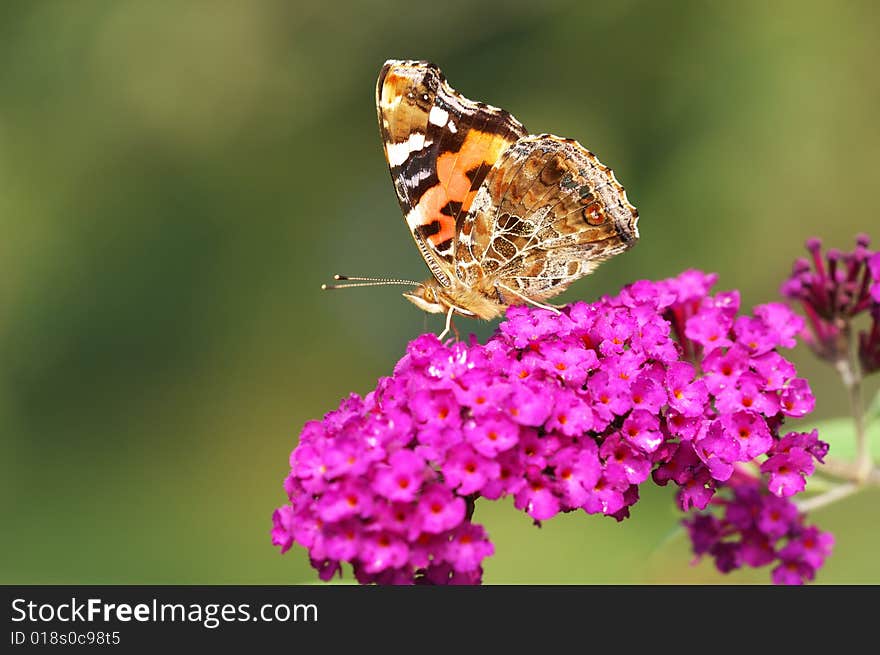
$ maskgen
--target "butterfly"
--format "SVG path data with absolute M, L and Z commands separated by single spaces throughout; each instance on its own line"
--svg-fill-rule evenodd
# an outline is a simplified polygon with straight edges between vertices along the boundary
M 501 315 L 509 305 L 527 304 L 559 311 L 544 302 L 565 290 L 572 282 L 590 273 L 599 263 L 633 246 L 639 238 L 637 209 L 629 203 L 613 172 L 576 141 L 548 134 L 531 135 L 508 111 L 466 98 L 449 85 L 439 67 L 426 61 L 390 60 L 381 68 L 376 89 L 376 106 L 385 155 L 402 212 L 417 247 L 433 276 L 424 282 L 335 276 L 340 279 L 379 283 L 403 283 L 417 285 L 403 296 L 428 313 L 446 313 L 446 327 L 440 338 L 448 334 L 453 314 L 488 319 Z

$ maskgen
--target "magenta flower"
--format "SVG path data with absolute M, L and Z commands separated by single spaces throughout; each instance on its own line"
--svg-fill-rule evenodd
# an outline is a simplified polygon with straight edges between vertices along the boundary
M 695 514 L 692 518 L 684 523 L 690 537 L 694 554 L 698 557 L 711 552 L 714 546 L 721 541 L 722 533 L 722 522 L 717 518 L 710 514 Z
M 582 344 L 576 343 L 557 343 L 541 348 L 539 356 L 536 352 L 531 358 L 527 352 L 522 360 L 534 362 L 534 366 L 552 375 L 557 375 L 566 383 L 572 386 L 583 385 L 589 374 L 598 364 L 598 358 L 595 351 L 583 348 Z
M 734 471 L 736 462 L 741 461 L 740 454 L 740 446 L 735 435 L 726 429 L 721 422 L 717 420 L 703 425 L 703 430 L 694 441 L 694 450 L 715 480 L 722 482 L 728 480 Z
M 446 546 L 444 558 L 451 566 L 453 571 L 465 573 L 471 573 L 479 571 L 483 559 L 494 554 L 494 545 L 489 541 L 483 526 L 467 523 L 457 529 Z
M 683 441 L 693 441 L 699 433 L 703 426 L 703 422 L 702 417 L 686 416 L 681 414 L 674 409 L 670 408 L 666 415 L 666 427 L 672 436 L 680 438 Z
M 760 318 L 747 316 L 741 316 L 736 319 L 734 330 L 737 343 L 747 349 L 752 356 L 760 355 L 771 350 L 778 345 L 782 345 L 783 341 L 790 341 L 781 338 L 780 331 L 772 328 Z M 787 318 L 794 318 L 789 311 Z
M 513 307 L 488 342 L 441 342 L 431 334 L 413 339 L 390 377 L 382 378 L 366 397 L 351 395 L 320 421 L 306 423 L 290 459 L 291 471 L 284 484 L 289 502 L 273 514 L 272 542 L 285 552 L 295 543 L 305 548 L 321 579 L 330 579 L 348 562 L 358 582 L 385 584 L 472 584 L 481 582 L 483 560 L 495 551 L 484 528 L 472 521 L 480 502 L 511 497 L 515 506 L 537 523 L 574 510 L 626 520 L 644 482 L 677 485 L 677 502 L 684 511 L 707 508 L 744 461 L 762 466 L 776 496 L 788 496 L 810 474 L 826 448 L 815 434 L 778 434 L 785 417 L 809 413 L 814 401 L 809 387 L 777 349 L 791 345 L 800 320 L 782 305 L 762 305 L 753 316 L 739 315 L 739 293 L 708 294 L 716 277 L 691 270 L 661 282 L 640 281 L 594 303 L 576 303 L 557 313 L 526 307 Z M 791 517 L 783 513 L 775 524 L 769 513 L 758 525 L 750 514 L 749 532 L 738 547 L 719 537 L 698 536 L 725 570 L 766 559 Z
M 523 426 L 530 426 L 537 427 L 543 425 L 547 420 L 552 410 L 553 404 L 548 402 L 541 394 L 542 388 L 540 383 L 536 381 L 535 383 L 523 382 L 515 386 L 506 406 L 508 413 L 514 421 Z
M 788 531 L 791 524 L 797 520 L 797 509 L 792 503 L 780 498 L 769 496 L 764 499 L 763 505 L 756 519 L 756 524 L 761 532 L 769 538 L 778 539 L 784 536 Z
M 624 421 L 622 427 L 622 434 L 631 444 L 644 453 L 654 453 L 664 441 L 664 436 L 660 429 L 660 421 L 659 417 L 646 410 L 640 409 L 634 409 Z
M 709 352 L 717 348 L 725 348 L 731 346 L 732 342 L 729 337 L 729 333 L 732 326 L 732 318 L 730 314 L 725 308 L 711 307 L 689 318 L 686 324 L 685 334 L 687 338 L 703 346 L 705 352 Z
M 366 573 L 374 574 L 382 572 L 388 569 L 398 569 L 406 564 L 409 554 L 408 546 L 403 540 L 388 532 L 379 532 L 366 537 L 361 552 L 361 559 Z
M 526 483 L 525 474 L 526 469 L 521 453 L 515 450 L 511 450 L 501 454 L 497 459 L 500 467 L 497 478 L 488 482 L 482 489 L 481 497 L 491 500 L 496 500 L 503 497 L 515 495 Z
M 790 309 L 784 304 L 775 302 L 756 306 L 754 310 L 755 316 L 762 321 L 766 329 L 773 333 L 773 340 L 787 348 L 793 348 L 796 344 L 795 337 L 801 333 L 805 325 L 802 318 L 792 313 Z
M 666 391 L 663 387 L 663 374 L 659 373 L 661 379 L 655 379 L 656 375 L 651 370 L 641 373 L 639 376 L 631 385 L 630 390 L 634 411 L 646 411 L 653 414 L 659 414 L 662 407 L 667 404 L 668 400 Z
M 607 436 L 599 449 L 599 453 L 604 462 L 604 479 L 623 492 L 630 484 L 639 484 L 649 477 L 651 470 L 651 460 L 618 433 Z
M 280 550 L 282 554 L 289 550 L 294 543 L 293 522 L 293 507 L 289 505 L 278 508 L 275 510 L 272 517 L 273 523 L 271 534 L 273 545 L 279 546 Z
M 681 485 L 681 489 L 678 495 L 678 505 L 682 511 L 687 512 L 693 509 L 703 510 L 707 507 L 715 493 L 717 482 L 713 480 L 708 469 L 700 469 L 693 474 L 689 479 Z
M 421 531 L 431 534 L 438 534 L 446 532 L 458 526 L 465 518 L 465 502 L 461 497 L 453 495 L 451 491 L 441 484 L 437 483 L 426 490 L 419 500 L 416 521 Z
M 500 411 L 472 419 L 465 424 L 464 431 L 465 438 L 473 447 L 477 451 L 486 457 L 493 458 L 501 452 L 505 451 L 515 446 L 519 438 L 520 426 L 505 414 Z
M 795 379 L 783 390 L 780 396 L 781 410 L 784 414 L 794 417 L 801 417 L 809 413 L 814 409 L 815 403 L 815 398 L 806 380 L 802 379 Z
M 765 387 L 764 381 L 757 373 L 750 371 L 742 375 L 737 385 L 721 389 L 716 396 L 716 406 L 718 411 L 726 414 L 739 411 L 756 412 L 762 415 L 770 417 L 775 416 L 779 411 L 779 400 L 775 393 L 768 393 L 764 391 Z
M 416 498 L 420 490 L 426 463 L 424 459 L 412 451 L 406 450 L 399 450 L 391 455 L 388 465 L 377 470 L 373 484 L 373 489 L 379 494 L 392 501 L 411 501 Z
M 781 562 L 772 572 L 772 579 L 774 584 L 783 585 L 800 585 L 807 581 L 811 581 L 815 576 L 815 570 L 805 562 L 796 559 L 784 558 Z
M 594 414 L 597 429 L 602 429 L 617 417 L 626 413 L 632 407 L 632 399 L 629 393 L 630 385 L 628 378 L 621 376 L 614 366 L 615 361 L 611 360 L 610 370 L 599 370 L 589 379 L 588 390 L 594 402 L 590 406 Z
M 595 444 L 587 441 L 585 447 L 577 447 L 573 446 L 562 449 L 555 454 L 552 463 L 558 486 L 561 492 L 564 505 L 571 507 L 582 507 L 589 497 L 589 490 L 594 488 L 601 474 L 602 469 Z
M 795 548 L 799 557 L 814 569 L 818 569 L 823 565 L 824 561 L 831 553 L 834 543 L 834 538 L 831 533 L 821 532 L 815 526 L 811 526 L 804 529 L 803 531 L 795 541 L 795 545 L 789 544 L 792 548 L 793 553 Z
M 442 471 L 446 484 L 462 496 L 469 496 L 482 490 L 490 480 L 497 478 L 500 472 L 500 467 L 499 463 L 476 452 L 473 448 L 466 444 L 459 444 L 448 451 Z
M 723 501 L 724 515 L 720 518 L 710 514 L 698 513 L 684 521 L 696 557 L 707 555 L 712 557 L 718 570 L 726 573 L 744 565 L 758 567 L 778 562 L 771 575 L 774 584 L 802 584 L 813 579 L 831 552 L 834 540 L 832 534 L 821 532 L 813 526 L 804 526 L 804 518 L 790 501 L 762 492 L 760 481 L 742 475 L 723 490 L 731 495 Z
M 561 508 L 560 499 L 549 484 L 549 480 L 541 475 L 533 474 L 516 494 L 514 498 L 514 506 L 524 511 L 534 519 L 540 521 L 549 519 L 558 514 Z
M 557 432 L 569 437 L 578 436 L 593 430 L 596 424 L 592 408 L 579 393 L 559 390 L 555 399 L 553 409 L 545 423 L 545 429 Z
M 880 253 L 875 253 L 868 259 L 868 267 L 871 278 L 869 292 L 872 298 L 875 302 L 880 303 Z
M 724 416 L 721 421 L 724 430 L 738 444 L 740 451 L 736 461 L 749 461 L 761 454 L 767 453 L 774 443 L 768 427 L 763 417 L 756 413 L 744 411 L 737 411 L 732 414 Z
M 423 389 L 416 391 L 413 395 L 409 405 L 414 417 L 418 422 L 431 427 L 452 430 L 456 430 L 460 427 L 461 421 L 460 408 L 452 392 L 437 388 L 433 389 Z
M 668 452 L 661 452 L 661 464 L 654 469 L 653 474 L 654 481 L 659 485 L 664 486 L 671 480 L 680 486 L 684 485 L 693 478 L 696 472 L 703 470 L 700 460 L 690 443 L 686 441 L 678 443 L 668 443 L 666 448 L 662 449 Z
M 859 337 L 858 349 L 859 359 L 863 371 L 866 375 L 880 370 L 880 297 L 880 282 L 874 285 L 874 293 L 872 297 L 875 302 L 871 309 L 871 316 L 872 320 L 870 328 L 868 330 L 860 332 Z
M 770 457 L 761 466 L 761 472 L 769 474 L 768 487 L 771 492 L 781 497 L 786 497 L 800 492 L 805 488 L 806 478 L 814 472 L 815 467 L 814 460 L 822 462 L 828 448 L 827 444 L 818 440 L 817 434 L 815 430 L 810 433 L 791 432 L 777 442 Z
M 735 388 L 741 375 L 749 370 L 752 365 L 752 359 L 747 351 L 739 345 L 735 345 L 727 350 L 718 349 L 711 352 L 702 362 L 702 367 L 705 374 L 704 381 L 710 393 L 716 395 L 728 389 Z
M 332 528 L 327 530 L 325 537 L 325 543 L 326 555 L 328 559 L 338 561 L 350 560 L 360 552 L 363 547 L 358 523 L 353 521 L 335 523 Z
M 670 408 L 684 416 L 693 417 L 700 416 L 703 412 L 707 402 L 708 391 L 703 380 L 694 381 L 695 373 L 694 367 L 689 362 L 675 362 L 666 369 L 665 385 L 668 390 L 668 401 Z
M 762 388 L 767 391 L 778 391 L 784 388 L 791 380 L 795 379 L 796 372 L 793 364 L 776 352 L 769 352 L 751 360 L 752 367 L 755 372 L 762 379 Z
M 622 490 L 608 478 L 607 474 L 603 474 L 594 485 L 592 489 L 589 489 L 587 499 L 582 508 L 587 514 L 594 514 L 601 513 L 606 515 L 613 516 L 625 507 L 626 499 Z
M 775 560 L 775 553 L 772 540 L 764 534 L 757 531 L 750 531 L 743 534 L 740 543 L 735 546 L 731 545 L 735 548 L 739 562 L 745 565 L 753 567 L 759 567 L 767 565 L 771 563 Z
M 332 523 L 350 518 L 370 515 L 373 509 L 374 497 L 365 481 L 355 478 L 329 483 L 327 491 L 316 505 L 317 515 L 320 520 L 327 523 Z

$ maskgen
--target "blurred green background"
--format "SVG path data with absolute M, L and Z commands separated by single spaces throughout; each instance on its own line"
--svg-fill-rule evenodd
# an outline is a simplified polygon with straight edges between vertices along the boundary
M 615 170 L 640 212 L 641 243 L 568 291 L 560 300 L 593 299 L 638 278 L 661 278 L 695 266 L 720 273 L 720 288 L 740 288 L 746 306 L 772 300 L 807 236 L 820 235 L 830 245 L 849 249 L 858 231 L 880 232 L 876 205 L 880 151 L 880 19 L 876 2 L 510 2 L 348 2 L 79 0 L 75 2 L 3 2 L 0 14 L 0 583 L 294 583 L 315 580 L 302 548 L 280 557 L 269 539 L 271 511 L 285 500 L 281 484 L 301 424 L 334 408 L 348 391 L 366 392 L 393 367 L 409 339 L 427 329 L 440 331 L 442 318 L 426 318 L 392 288 L 323 294 L 318 287 L 335 272 L 426 278 L 428 273 L 403 224 L 381 151 L 373 97 L 376 74 L 386 58 L 431 58 L 465 95 L 509 109 L 533 132 L 548 131 L 578 139 Z M 580 514 L 556 518 L 538 530 L 509 503 L 477 505 L 498 552 L 486 566 L 487 583 L 592 583 L 767 582 L 768 570 L 719 576 L 708 561 L 694 567 L 668 490 L 646 487 L 643 499 L 625 523 Z M 873 491 L 816 512 L 813 520 L 836 533 L 838 544 L 819 582 L 880 583 L 878 493 Z M 847 405 L 831 371 L 799 349 L 793 356 L 819 397 L 815 418 L 839 415 Z M 460 320 L 458 325 L 485 338 L 493 327 Z

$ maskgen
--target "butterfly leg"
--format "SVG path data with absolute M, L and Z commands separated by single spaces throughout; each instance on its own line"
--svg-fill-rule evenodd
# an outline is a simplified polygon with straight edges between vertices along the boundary
M 445 328 L 438 338 L 441 341 L 447 336 L 451 329 L 454 329 L 454 326 L 452 326 L 452 317 L 455 310 L 455 307 L 450 307 L 447 313 L 446 320 Z M 455 329 L 456 336 L 457 338 L 459 333 Z
M 502 289 L 520 298 L 530 304 L 539 308 L 551 311 L 557 314 L 561 314 L 560 310 L 555 306 L 549 304 L 545 304 L 531 299 L 526 296 L 503 284 L 497 284 L 498 288 Z

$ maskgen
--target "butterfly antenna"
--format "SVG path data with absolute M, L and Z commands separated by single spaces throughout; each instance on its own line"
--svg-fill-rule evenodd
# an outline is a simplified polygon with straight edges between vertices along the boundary
M 418 286 L 420 283 L 410 280 L 391 278 L 358 277 L 341 275 L 334 275 L 333 279 L 338 281 L 353 282 L 344 284 L 322 284 L 322 290 L 332 290 L 348 288 L 382 286 L 399 285 Z

